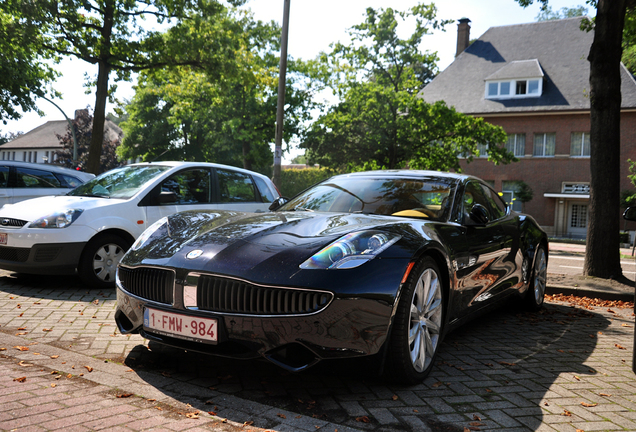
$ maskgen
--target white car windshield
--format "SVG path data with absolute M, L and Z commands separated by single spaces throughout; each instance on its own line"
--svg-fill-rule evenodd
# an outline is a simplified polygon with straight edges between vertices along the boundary
M 102 174 L 78 187 L 67 194 L 71 196 L 84 196 L 108 198 L 128 199 L 135 195 L 147 183 L 171 168 L 170 166 L 155 165 L 145 166 L 127 166 L 114 169 Z

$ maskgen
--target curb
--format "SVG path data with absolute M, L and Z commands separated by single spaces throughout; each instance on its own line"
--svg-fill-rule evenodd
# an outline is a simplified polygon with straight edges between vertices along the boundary
M 548 285 L 546 288 L 546 294 L 557 294 L 572 295 L 581 297 L 596 298 L 604 300 L 616 301 L 633 302 L 635 298 L 635 292 L 611 291 L 603 291 L 582 287 L 575 287 L 555 285 Z

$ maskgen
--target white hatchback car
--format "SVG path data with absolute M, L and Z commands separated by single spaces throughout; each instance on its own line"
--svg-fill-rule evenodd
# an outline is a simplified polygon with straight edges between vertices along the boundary
M 40 196 L 61 195 L 95 177 L 94 174 L 78 171 L 50 164 L 40 164 L 16 161 L 2 160 L 0 164 L 0 207 L 6 204 L 10 204 Z
M 139 235 L 154 222 L 167 215 L 186 210 L 208 210 L 221 209 L 263 213 L 280 196 L 273 184 L 266 176 L 243 169 L 211 163 L 177 162 L 155 162 L 129 165 L 109 171 L 81 185 L 66 195 L 36 198 L 0 208 L 0 269 L 33 274 L 72 274 L 77 272 L 84 282 L 93 286 L 108 287 L 114 286 L 116 269 L 121 258 Z

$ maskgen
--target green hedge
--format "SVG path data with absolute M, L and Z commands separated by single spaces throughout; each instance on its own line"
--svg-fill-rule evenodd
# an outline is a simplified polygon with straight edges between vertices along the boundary
M 335 174 L 333 170 L 326 168 L 306 168 L 304 169 L 286 169 L 281 171 L 281 183 L 280 192 L 282 196 L 290 198 L 311 186 L 321 181 L 330 177 Z

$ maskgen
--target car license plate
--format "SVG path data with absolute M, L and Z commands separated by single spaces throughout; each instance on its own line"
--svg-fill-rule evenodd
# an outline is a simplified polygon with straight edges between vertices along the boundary
M 150 308 L 144 309 L 144 328 L 159 334 L 197 342 L 216 343 L 218 335 L 217 333 L 218 323 L 216 319 L 190 316 L 163 311 Z
M 6 245 L 7 243 L 8 234 L 6 233 L 0 233 L 0 245 Z

